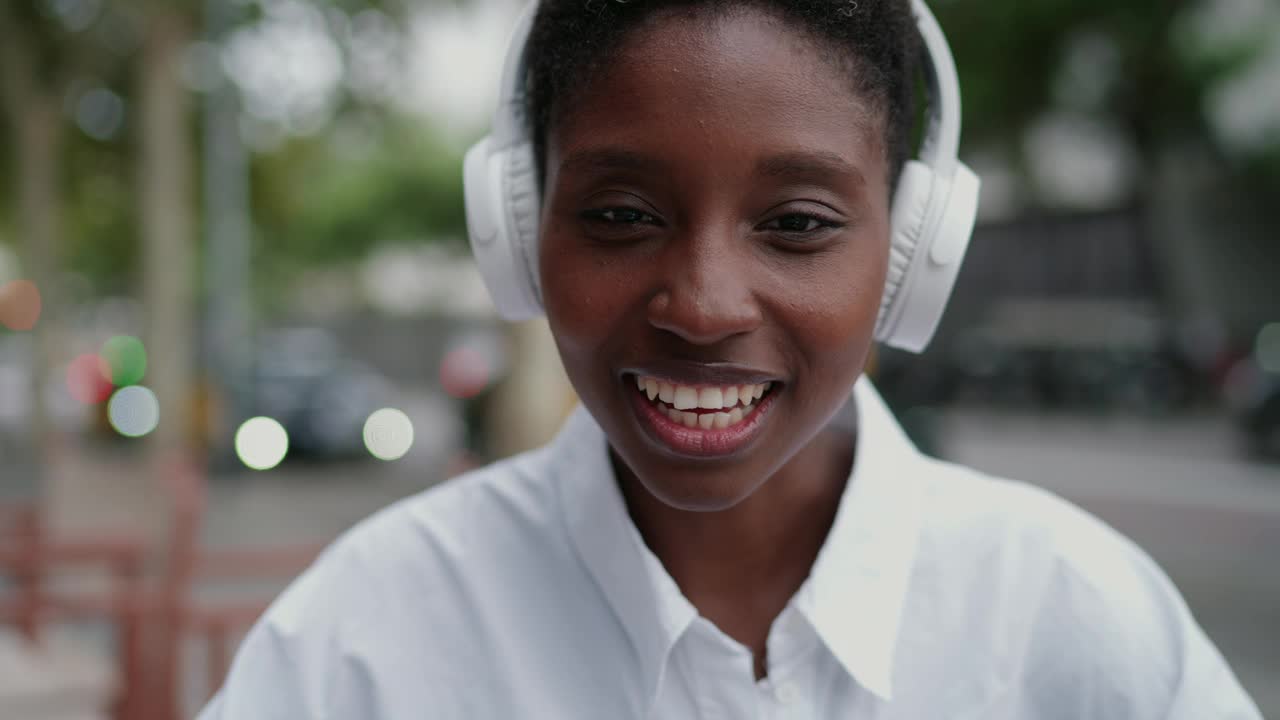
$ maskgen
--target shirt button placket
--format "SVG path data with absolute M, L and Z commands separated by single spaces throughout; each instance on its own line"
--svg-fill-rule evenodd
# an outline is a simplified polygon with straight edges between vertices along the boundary
M 799 699 L 800 694 L 798 688 L 795 683 L 788 681 L 783 681 L 777 685 L 774 692 L 774 696 L 778 703 L 784 706 L 794 706 Z
M 773 685 L 770 678 L 767 677 L 757 682 L 756 686 L 757 692 L 756 697 L 757 701 L 756 706 L 757 712 L 756 717 L 760 720 L 774 720 L 777 714 L 776 699 Z

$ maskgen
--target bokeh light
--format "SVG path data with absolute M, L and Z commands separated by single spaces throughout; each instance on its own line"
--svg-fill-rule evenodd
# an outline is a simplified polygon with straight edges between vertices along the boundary
M 159 402 L 153 391 L 143 386 L 133 385 L 119 389 L 113 394 L 108 404 L 108 421 L 118 433 L 127 437 L 142 437 L 155 430 L 159 422 Z
M 124 124 L 125 116 L 125 104 L 122 98 L 111 90 L 104 87 L 97 87 L 89 90 L 82 95 L 76 104 L 74 115 L 77 126 L 87 135 L 99 141 L 110 140 L 118 134 Z
M 82 354 L 74 359 L 66 369 L 66 384 L 71 397 L 83 404 L 92 405 L 102 403 L 110 397 L 114 387 L 108 379 L 110 371 L 103 359 L 96 354 Z
M 279 422 L 269 417 L 259 416 L 245 421 L 236 432 L 234 443 L 237 456 L 248 467 L 255 470 L 268 470 L 278 465 L 288 453 L 289 441 L 287 431 Z
M 124 387 L 134 385 L 142 381 L 147 367 L 147 355 L 144 345 L 138 338 L 130 336 L 115 336 L 108 339 L 103 345 L 100 356 L 104 363 L 105 376 L 115 387 Z
M 1280 322 L 1274 322 L 1266 325 L 1260 330 L 1256 338 L 1255 347 L 1255 359 L 1259 367 L 1269 373 L 1280 373 Z
M 31 281 L 19 279 L 0 285 L 0 325 L 14 331 L 28 331 L 34 328 L 41 314 L 42 300 L 38 288 Z
M 482 392 L 490 382 L 492 377 L 491 364 L 485 354 L 475 348 L 465 345 L 461 345 L 447 352 L 442 361 L 440 372 L 440 382 L 444 391 L 455 398 L 466 399 L 474 397 Z
M 403 411 L 393 408 L 383 408 L 371 414 L 364 425 L 363 436 L 366 447 L 373 456 L 383 461 L 395 461 L 405 456 L 412 447 L 414 439 L 414 430 L 412 422 Z

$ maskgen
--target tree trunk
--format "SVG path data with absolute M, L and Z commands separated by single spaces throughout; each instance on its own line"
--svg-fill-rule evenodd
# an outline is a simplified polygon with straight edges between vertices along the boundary
M 190 38 L 190 28 L 181 13 L 163 4 L 156 4 L 147 28 L 140 59 L 138 89 L 140 148 L 137 176 L 143 253 L 143 295 L 148 314 L 147 338 L 149 383 L 159 399 L 161 421 L 152 438 L 152 448 L 161 455 L 185 449 L 189 445 L 190 403 L 194 391 L 193 354 L 194 259 L 192 173 L 193 146 L 188 124 L 188 96 L 177 75 L 179 59 Z
M 137 66 L 138 142 L 137 190 L 142 244 L 143 299 L 147 314 L 148 375 L 150 388 L 158 395 L 161 422 L 150 438 L 153 497 L 161 498 L 156 509 L 172 509 L 172 490 L 161 474 L 174 471 L 174 456 L 191 451 L 194 389 L 195 256 L 193 175 L 194 145 L 190 124 L 189 97 L 178 76 L 179 61 L 193 33 L 181 4 L 151 2 Z M 179 629 L 172 615 L 154 618 L 160 641 L 148 649 L 153 662 L 159 662 L 158 672 L 148 679 L 147 702 L 153 704 L 151 717 L 166 720 L 181 718 L 177 670 L 170 650 L 179 642 Z M 155 514 L 171 520 L 172 514 L 159 512 Z
M 57 98 L 31 92 L 12 113 L 18 181 L 18 222 L 23 274 L 36 285 L 42 297 L 42 313 L 34 329 L 30 360 L 31 391 L 29 421 L 30 445 L 34 456 L 32 486 L 26 490 L 37 491 L 54 445 L 51 426 L 44 399 L 44 391 L 53 377 L 52 368 L 59 355 L 58 346 L 59 297 L 56 274 L 57 267 L 60 199 L 58 161 L 61 145 L 62 125 Z

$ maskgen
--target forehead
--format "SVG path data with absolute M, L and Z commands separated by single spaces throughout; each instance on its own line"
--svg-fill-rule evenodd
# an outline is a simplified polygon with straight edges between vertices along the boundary
M 881 112 L 857 93 L 848 63 L 836 63 L 834 50 L 775 16 L 758 10 L 740 8 L 728 11 L 662 10 L 629 34 L 604 67 L 597 69 L 569 106 L 562 108 L 548 132 L 548 150 L 561 157 L 576 149 L 613 143 L 665 152 L 726 153 L 715 156 L 718 161 L 751 154 L 803 151 L 838 156 L 866 172 L 885 161 Z

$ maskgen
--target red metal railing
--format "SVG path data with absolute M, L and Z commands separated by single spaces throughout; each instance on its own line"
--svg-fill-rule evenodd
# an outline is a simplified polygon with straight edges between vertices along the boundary
M 9 577 L 12 591 L 0 597 L 0 624 L 13 625 L 31 643 L 42 642 L 44 626 L 59 622 L 92 620 L 111 624 L 118 639 L 117 661 L 121 685 L 111 711 L 115 720 L 177 720 L 181 719 L 182 642 L 192 636 L 204 645 L 208 663 L 206 696 L 213 693 L 222 681 L 229 664 L 233 634 L 250 626 L 268 606 L 269 600 L 197 602 L 193 590 L 199 582 L 291 577 L 306 567 L 322 548 L 317 543 L 291 547 L 208 550 L 199 541 L 206 505 L 206 484 L 203 469 L 183 458 L 168 462 L 160 475 L 171 503 L 171 524 L 168 541 L 158 548 L 141 537 L 118 533 L 96 533 L 75 537 L 53 537 L 44 525 L 36 505 L 0 505 L 0 574 Z M 76 567 L 103 568 L 113 577 L 107 592 L 57 591 L 46 582 L 52 574 Z

